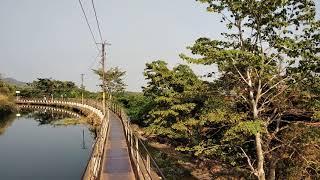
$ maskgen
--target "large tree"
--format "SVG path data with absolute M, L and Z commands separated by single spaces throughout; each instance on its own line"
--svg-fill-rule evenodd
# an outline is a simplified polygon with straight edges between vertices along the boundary
M 229 31 L 221 34 L 224 36 L 223 40 L 212 40 L 208 38 L 199 38 L 190 49 L 192 54 L 200 56 L 200 58 L 194 58 L 184 55 L 180 57 L 191 63 L 210 65 L 214 64 L 218 66 L 219 72 L 228 86 L 226 90 L 234 96 L 236 102 L 242 106 L 238 118 L 228 117 L 213 111 L 222 118 L 215 116 L 207 119 L 221 123 L 223 119 L 232 127 L 224 135 L 245 134 L 249 137 L 254 135 L 254 140 L 255 154 L 250 154 L 245 151 L 244 144 L 237 144 L 247 160 L 249 169 L 261 180 L 266 179 L 266 164 L 272 169 L 268 169 L 269 177 L 274 179 L 274 169 L 271 168 L 274 164 L 273 152 L 274 148 L 286 146 L 286 142 L 282 143 L 278 136 L 288 127 L 283 122 L 282 115 L 287 109 L 288 94 L 293 86 L 297 85 L 306 79 L 305 72 L 309 75 L 309 79 L 315 78 L 314 73 L 319 64 L 319 23 L 315 18 L 315 3 L 311 0 L 228 0 L 198 0 L 209 5 L 207 11 L 222 14 L 222 22 L 225 22 Z

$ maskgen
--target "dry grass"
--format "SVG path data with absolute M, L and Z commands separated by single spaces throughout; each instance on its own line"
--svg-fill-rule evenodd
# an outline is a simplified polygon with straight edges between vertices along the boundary
M 15 109 L 15 105 L 14 103 L 8 96 L 1 94 L 0 95 L 0 114 L 6 113 L 10 113 L 15 111 L 16 107 Z
M 85 118 L 67 118 L 63 119 L 52 122 L 53 125 L 60 126 L 78 125 L 81 124 L 87 124 L 87 119 Z

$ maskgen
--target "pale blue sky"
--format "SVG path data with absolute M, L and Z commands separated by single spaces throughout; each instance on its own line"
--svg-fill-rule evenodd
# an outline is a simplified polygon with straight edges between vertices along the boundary
M 93 62 L 97 53 L 77 0 L 0 0 L 0 72 L 6 76 L 13 77 L 19 80 L 28 82 L 38 77 L 50 77 L 61 80 L 69 80 L 80 83 L 80 73 L 85 73 L 85 84 L 90 89 L 96 89 L 97 77 L 90 71 L 90 67 L 96 68 L 99 64 Z M 182 52 L 187 52 L 185 47 L 192 44 L 197 38 L 204 36 L 218 38 L 225 27 L 220 22 L 220 17 L 206 12 L 205 6 L 193 0 L 95 0 L 97 11 L 101 23 L 102 35 L 113 45 L 108 48 L 107 66 L 118 66 L 127 72 L 126 81 L 128 85 L 128 90 L 139 91 L 144 82 L 144 78 L 142 74 L 146 62 L 161 59 L 167 60 L 172 65 L 182 62 L 177 55 Z M 83 0 L 91 25 L 96 28 L 95 21 L 91 7 L 90 0 Z M 200 74 L 204 74 L 199 67 L 195 69 Z M 319 13 L 319 0 L 316 0 Z

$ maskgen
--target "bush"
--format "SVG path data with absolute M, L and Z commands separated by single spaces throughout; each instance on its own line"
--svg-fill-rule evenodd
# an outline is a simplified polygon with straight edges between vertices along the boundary
M 126 108 L 128 116 L 130 117 L 131 121 L 132 122 L 139 125 L 140 126 L 146 126 L 147 112 L 150 111 L 151 107 L 152 107 L 150 99 L 146 98 L 142 93 L 132 92 L 123 92 L 125 93 L 117 94 L 116 96 L 116 100 L 120 103 L 121 103 L 124 108 Z
M 0 115 L 4 114 L 8 114 L 14 112 L 16 110 L 14 102 L 7 96 L 6 96 L 2 94 L 0 94 Z

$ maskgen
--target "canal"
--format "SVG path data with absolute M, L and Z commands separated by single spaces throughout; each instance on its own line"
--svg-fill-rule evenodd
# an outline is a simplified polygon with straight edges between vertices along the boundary
M 51 110 L 21 109 L 21 114 L 19 118 L 15 113 L 4 117 L 0 117 L 0 179 L 9 180 L 27 179 L 38 180 L 76 180 L 80 179 L 84 171 L 91 152 L 91 148 L 94 140 L 94 136 L 90 129 L 90 125 L 82 124 L 70 123 L 70 121 L 75 121 L 83 119 L 69 114 Z M 64 123 L 64 120 L 68 120 L 68 123 Z

